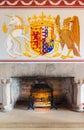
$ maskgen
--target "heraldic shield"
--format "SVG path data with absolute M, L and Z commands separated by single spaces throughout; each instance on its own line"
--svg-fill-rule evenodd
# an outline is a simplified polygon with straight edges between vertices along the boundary
M 54 26 L 49 26 L 51 27 L 47 26 L 34 26 L 36 27 L 31 27 L 30 29 L 30 33 L 31 37 L 30 35 L 31 39 L 31 49 L 40 55 L 42 55 L 46 54 L 50 52 L 54 49 L 54 37 L 53 39 L 54 33 Z

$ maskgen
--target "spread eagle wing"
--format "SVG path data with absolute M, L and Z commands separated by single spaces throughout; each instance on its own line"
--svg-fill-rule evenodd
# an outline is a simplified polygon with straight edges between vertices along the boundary
M 72 49 L 74 54 L 74 55 L 79 56 L 80 56 L 79 51 L 80 53 L 80 32 L 79 21 L 77 16 L 72 16 L 74 17 L 69 17 L 65 19 L 64 18 L 63 25 L 63 26 L 61 30 L 61 39 L 62 49 L 64 46 L 64 44 L 66 44 L 68 48 L 68 49 Z
M 61 26 L 60 21 L 60 15 L 57 15 L 55 18 L 56 31 L 56 32 L 59 36 L 59 39 L 58 39 L 60 42 L 62 48 L 62 50 L 65 44 L 64 40 L 63 42 L 62 33 L 61 27 L 60 24 Z
M 79 52 L 80 50 L 80 29 L 79 20 L 77 16 L 73 16 L 72 19 L 72 26 L 71 27 L 72 37 L 78 49 Z
M 60 29 L 60 15 L 58 15 L 55 17 L 55 21 L 56 27 L 57 25 Z

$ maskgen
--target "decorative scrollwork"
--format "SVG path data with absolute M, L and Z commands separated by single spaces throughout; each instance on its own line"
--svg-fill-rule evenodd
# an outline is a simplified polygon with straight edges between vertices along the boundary
M 6 0 L 7 4 L 13 6 L 18 4 L 19 0 L 14 1 L 16 2 L 11 2 L 7 0 L 7 2 Z
M 33 2 L 33 0 L 32 0 L 28 2 L 23 1 L 25 0 L 21 0 L 21 4 L 24 6 L 28 6 L 32 4 Z
M 56 6 L 60 4 L 61 4 L 62 0 L 56 1 L 58 2 L 53 2 L 52 0 L 48 0 L 50 4 Z
M 80 0 L 78 1 L 81 6 L 84 6 L 84 2 Z
M 44 5 L 45 5 L 47 1 L 48 0 L 45 0 L 41 2 L 40 2 L 37 0 L 34 1 L 36 5 L 41 5 L 39 6 Z
M 0 2 L 0 6 L 4 5 L 6 1 L 1 0 L 3 1 Z
M 77 0 L 71 1 L 73 2 L 69 2 L 66 0 L 62 1 L 66 4 L 64 5 L 74 5 L 75 4 Z

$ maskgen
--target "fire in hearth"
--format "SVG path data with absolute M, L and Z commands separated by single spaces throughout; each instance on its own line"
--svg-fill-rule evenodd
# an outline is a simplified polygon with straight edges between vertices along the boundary
M 34 107 L 50 107 L 51 105 L 52 89 L 51 86 L 50 88 L 48 84 L 43 84 L 45 83 L 41 84 L 43 83 L 39 84 L 35 84 L 32 88 L 31 92 L 33 97 L 34 97 Z

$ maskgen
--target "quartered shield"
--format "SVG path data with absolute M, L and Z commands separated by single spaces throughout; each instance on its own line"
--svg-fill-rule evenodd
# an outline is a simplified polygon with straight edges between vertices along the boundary
M 53 38 L 54 34 L 54 26 L 51 27 L 47 26 L 49 27 L 45 26 L 40 26 L 36 27 L 31 27 L 30 30 L 31 44 L 31 49 L 40 55 L 42 55 L 46 54 L 50 52 L 54 49 L 54 36 Z

